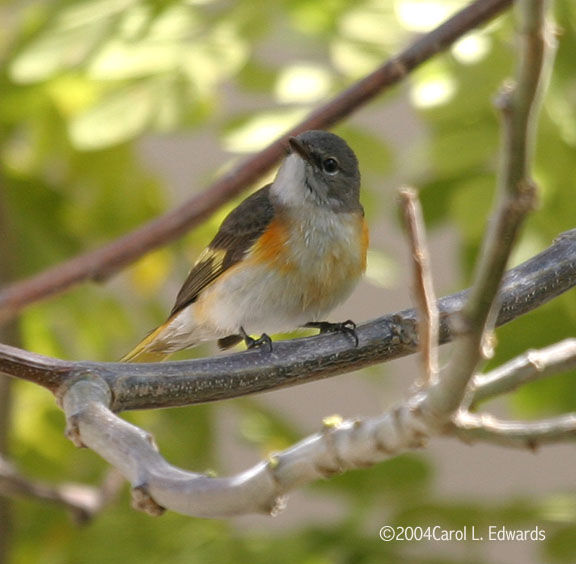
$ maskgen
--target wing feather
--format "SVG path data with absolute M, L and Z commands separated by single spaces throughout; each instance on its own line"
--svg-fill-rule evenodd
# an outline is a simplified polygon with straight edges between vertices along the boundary
M 195 263 L 177 296 L 170 317 L 177 313 L 197 299 L 201 291 L 215 280 L 230 267 L 238 263 L 246 254 L 255 242 L 264 232 L 274 217 L 274 208 L 270 199 L 270 184 L 254 193 L 247 198 L 226 217 L 214 238 Z

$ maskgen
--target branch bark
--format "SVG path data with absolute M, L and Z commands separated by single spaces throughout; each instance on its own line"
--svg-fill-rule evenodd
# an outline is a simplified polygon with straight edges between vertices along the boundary
M 0 344 L 0 372 L 41 385 L 55 393 L 81 378 L 104 379 L 114 398 L 112 407 L 115 411 L 166 407 L 209 402 L 291 386 L 333 376 L 414 353 L 417 347 L 408 339 L 403 339 L 401 319 L 405 325 L 415 324 L 417 313 L 413 310 L 405 310 L 396 314 L 387 315 L 358 326 L 359 346 L 355 347 L 344 335 L 328 334 L 276 343 L 272 353 L 254 350 L 208 358 L 158 364 L 138 364 L 75 362 L 54 359 Z M 576 285 L 576 229 L 560 235 L 551 247 L 509 272 L 503 281 L 500 293 L 500 311 L 496 323 L 502 325 L 538 307 Z M 454 339 L 453 321 L 467 299 L 468 290 L 439 299 L 440 325 L 440 343 L 446 343 Z
M 538 445 L 576 440 L 576 414 L 569 414 L 553 419 L 531 422 L 503 421 L 488 415 L 459 412 L 445 423 L 441 413 L 432 425 L 426 403 L 432 387 L 418 394 L 403 404 L 376 417 L 346 420 L 333 416 L 324 422 L 322 429 L 282 452 L 270 454 L 266 460 L 239 474 L 229 477 L 214 477 L 185 471 L 169 464 L 159 453 L 151 435 L 116 416 L 109 408 L 112 398 L 104 380 L 84 379 L 73 384 L 64 395 L 62 405 L 68 424 L 67 434 L 77 445 L 91 448 L 123 473 L 133 486 L 133 502 L 135 507 L 154 515 L 161 515 L 166 508 L 188 515 L 204 517 L 225 517 L 252 512 L 274 514 L 284 508 L 286 492 L 311 480 L 329 477 L 347 470 L 366 467 L 414 448 L 422 448 L 432 436 L 451 435 L 466 442 L 483 441 L 509 446 L 534 449 Z
M 517 421 L 503 420 L 487 414 L 475 414 L 465 411 L 457 415 L 451 425 L 447 427 L 446 434 L 451 434 L 468 443 L 480 441 L 504 446 L 534 450 L 541 445 L 576 441 L 576 414 L 571 413 L 553 418 L 534 421 Z
M 370 74 L 310 114 L 300 123 L 260 152 L 244 161 L 215 182 L 200 194 L 188 200 L 176 209 L 146 224 L 132 232 L 102 247 L 75 257 L 24 280 L 7 287 L 0 292 L 0 323 L 9 319 L 27 305 L 57 294 L 78 283 L 89 280 L 104 280 L 131 263 L 146 253 L 179 237 L 193 227 L 199 224 L 222 205 L 260 178 L 274 166 L 284 154 L 287 138 L 308 129 L 327 129 L 402 79 L 414 69 L 448 47 L 470 30 L 485 24 L 509 7 L 513 0 L 476 0 L 450 18 L 436 29 L 416 40 L 413 44 Z

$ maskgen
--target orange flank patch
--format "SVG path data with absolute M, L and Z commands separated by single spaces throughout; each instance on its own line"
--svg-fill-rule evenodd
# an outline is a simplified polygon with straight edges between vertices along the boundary
M 288 260 L 286 243 L 288 239 L 288 226 L 283 222 L 278 219 L 274 219 L 256 243 L 253 249 L 254 259 L 258 262 L 273 263 L 281 271 L 289 271 L 294 269 L 294 265 Z

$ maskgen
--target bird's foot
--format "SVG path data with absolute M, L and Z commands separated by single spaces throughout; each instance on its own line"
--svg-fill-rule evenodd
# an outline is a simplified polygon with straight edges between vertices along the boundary
M 244 329 L 241 326 L 241 335 L 246 345 L 247 349 L 267 347 L 268 352 L 272 352 L 272 339 L 264 332 L 259 338 L 255 339 L 246 333 Z
M 320 334 L 330 332 L 339 332 L 351 336 L 354 340 L 355 346 L 357 347 L 359 343 L 358 336 L 356 330 L 356 323 L 351 320 L 345 320 L 347 321 L 334 323 L 322 321 L 318 322 L 310 322 L 305 324 L 303 327 L 320 329 Z

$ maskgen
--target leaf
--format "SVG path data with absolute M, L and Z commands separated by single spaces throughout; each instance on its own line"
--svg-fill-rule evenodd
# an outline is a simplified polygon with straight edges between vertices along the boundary
M 267 112 L 260 112 L 256 115 L 250 115 L 238 118 L 228 124 L 224 137 L 224 144 L 227 151 L 245 153 L 253 152 L 261 149 L 301 120 L 307 112 L 307 108 L 300 107 Z
M 136 0 L 88 0 L 81 3 L 75 3 L 64 8 L 55 18 L 55 22 L 48 26 L 19 53 L 9 66 L 11 76 L 16 83 L 29 83 L 44 80 L 58 73 L 79 66 L 110 33 L 109 19 L 129 8 Z
M 163 94 L 167 93 L 167 84 L 162 80 L 138 82 L 114 91 L 105 97 L 96 105 L 73 119 L 70 124 L 70 135 L 73 142 L 79 149 L 92 150 L 127 141 L 142 132 L 152 123 L 158 110 L 158 106 L 162 104 Z

